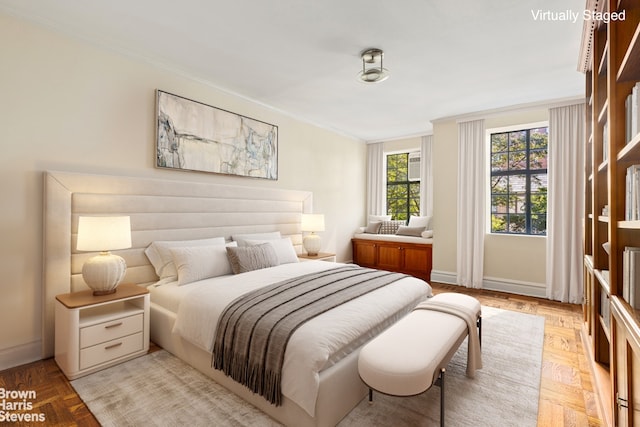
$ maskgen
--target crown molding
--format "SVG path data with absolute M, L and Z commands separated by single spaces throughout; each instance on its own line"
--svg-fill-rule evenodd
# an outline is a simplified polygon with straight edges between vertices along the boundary
M 454 121 L 459 122 L 482 119 L 500 116 L 509 113 L 526 111 L 543 108 L 554 108 L 582 103 L 586 102 L 585 101 L 584 95 L 575 95 L 577 96 L 535 102 L 515 105 L 493 109 L 439 118 L 430 121 L 434 124 L 442 122 L 456 120 Z

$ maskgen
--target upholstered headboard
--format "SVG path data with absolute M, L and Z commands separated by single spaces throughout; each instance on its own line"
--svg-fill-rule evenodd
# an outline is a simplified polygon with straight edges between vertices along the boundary
M 76 239 L 78 215 L 129 215 L 131 219 L 132 248 L 114 252 L 124 258 L 128 267 L 124 281 L 134 283 L 147 283 L 156 281 L 157 277 L 143 250 L 155 240 L 186 240 L 221 236 L 229 239 L 233 234 L 276 231 L 291 238 L 298 252 L 301 248 L 302 237 L 300 228 L 301 214 L 312 212 L 312 193 L 304 191 L 284 190 L 261 187 L 248 187 L 131 177 L 95 175 L 64 172 L 46 172 L 44 190 L 43 357 L 51 357 L 54 353 L 54 299 L 57 294 L 86 289 L 80 272 L 84 261 L 95 254 L 76 251 Z

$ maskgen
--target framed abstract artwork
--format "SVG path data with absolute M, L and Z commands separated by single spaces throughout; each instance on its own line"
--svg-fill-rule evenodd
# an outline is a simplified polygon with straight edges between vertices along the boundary
M 278 130 L 277 126 L 162 91 L 157 89 L 156 158 L 156 167 L 163 168 L 197 171 L 278 180 Z

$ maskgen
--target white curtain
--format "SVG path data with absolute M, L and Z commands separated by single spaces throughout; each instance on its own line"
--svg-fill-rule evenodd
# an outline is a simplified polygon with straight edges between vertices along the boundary
M 546 282 L 546 298 L 563 302 L 583 303 L 583 274 L 582 225 L 581 221 L 584 211 L 584 146 L 585 108 L 584 103 L 550 109 L 548 166 L 547 237 Z
M 457 284 L 472 288 L 481 288 L 483 281 L 484 243 L 485 227 L 485 189 L 486 185 L 485 168 L 485 138 L 484 119 L 458 123 L 458 190 L 457 213 Z
M 421 142 L 421 164 L 420 187 L 420 214 L 423 216 L 433 216 L 433 183 L 432 160 L 432 151 L 433 135 L 429 135 L 427 136 L 423 136 Z
M 368 215 L 382 215 L 386 214 L 386 193 L 385 180 L 383 143 L 372 143 L 367 145 L 367 210 Z

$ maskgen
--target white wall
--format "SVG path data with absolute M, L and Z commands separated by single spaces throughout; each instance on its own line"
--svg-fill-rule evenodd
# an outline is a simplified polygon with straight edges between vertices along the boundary
M 0 70 L 0 138 L 2 149 L 0 160 L 0 193 L 2 197 L 2 211 L 0 253 L 0 324 L 0 369 L 40 358 L 42 286 L 42 171 L 59 170 L 220 183 L 235 185 L 249 185 L 313 191 L 314 197 L 314 212 L 325 214 L 327 232 L 323 233 L 323 251 L 336 252 L 338 260 L 351 260 L 350 237 L 364 218 L 366 148 L 364 143 L 315 127 L 189 78 L 45 29 L 0 13 L 0 51 L 2 55 Z M 190 172 L 154 169 L 155 89 L 159 89 L 277 125 L 279 129 L 279 181 L 272 181 Z
M 434 234 L 433 267 L 432 280 L 455 283 L 457 250 L 456 246 L 458 147 L 458 125 L 455 118 L 434 121 L 433 165 L 434 175 L 434 217 L 433 222 Z M 546 237 L 495 235 L 489 233 L 485 235 L 484 274 L 484 288 L 493 289 L 544 297 L 545 293 L 546 257 Z M 485 121 L 485 129 L 525 124 L 548 120 L 548 106 L 529 109 L 487 114 Z M 480 112 L 474 119 L 483 118 Z
M 406 138 L 384 142 L 383 145 L 385 153 L 401 152 L 420 151 L 421 145 L 422 137 L 412 137 L 410 138 Z

